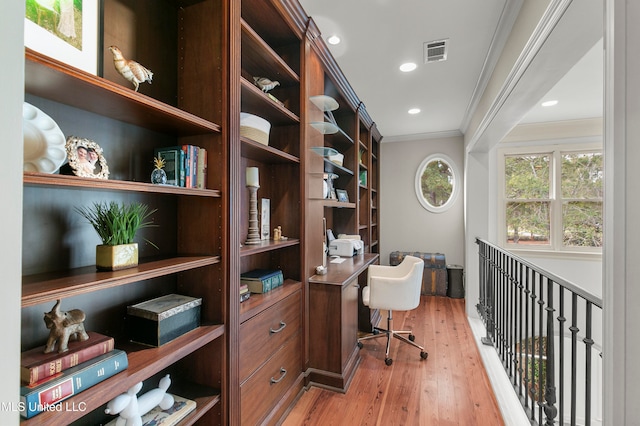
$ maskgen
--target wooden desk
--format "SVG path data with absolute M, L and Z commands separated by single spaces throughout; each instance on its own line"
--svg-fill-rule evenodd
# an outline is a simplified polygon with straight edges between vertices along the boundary
M 307 377 L 310 383 L 342 392 L 346 391 L 360 359 L 357 344 L 358 320 L 358 301 L 361 287 L 366 283 L 366 272 L 369 265 L 378 262 L 379 254 L 364 254 L 348 258 L 340 264 L 329 263 L 327 275 L 313 275 L 309 280 L 309 355 L 310 363 Z

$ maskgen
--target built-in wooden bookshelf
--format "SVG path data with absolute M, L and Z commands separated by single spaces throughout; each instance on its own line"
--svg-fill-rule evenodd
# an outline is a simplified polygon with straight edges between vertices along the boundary
M 314 24 L 296 0 L 221 0 L 153 1 L 105 0 L 101 2 L 100 75 L 93 75 L 31 50 L 25 51 L 25 100 L 52 116 L 65 135 L 92 139 L 102 147 L 111 173 L 108 180 L 25 171 L 23 179 L 22 351 L 43 344 L 48 334 L 41 317 L 60 298 L 64 309 L 82 309 L 87 313 L 86 328 L 116 338 L 116 346 L 128 352 L 129 367 L 123 372 L 67 400 L 69 407 L 83 403 L 84 410 L 50 411 L 23 422 L 27 424 L 99 424 L 112 419 L 103 413 L 106 402 L 143 380 L 154 386 L 161 375 L 172 374 L 171 391 L 196 400 L 199 407 L 180 424 L 224 425 L 278 423 L 304 389 L 309 365 L 309 279 L 322 261 L 322 217 L 338 233 L 360 234 L 367 243 L 367 251 L 377 251 L 378 134 L 368 114 L 330 55 Z M 74 209 L 100 201 L 140 201 L 157 210 L 152 217 L 157 227 L 143 229 L 139 239 L 141 261 L 136 268 L 112 272 L 95 271 L 95 247 L 100 240 Z M 202 299 L 200 327 L 159 348 L 151 348 L 129 343 L 126 306 L 173 292 Z M 208 150 L 208 173 L 205 189 L 150 184 L 154 149 L 192 144 Z M 270 233 L 279 225 L 287 239 L 244 245 L 248 231 L 249 199 L 245 178 L 246 167 L 258 167 L 261 176 L 257 197 L 271 200 Z M 283 286 L 239 303 L 240 274 L 256 268 L 281 268 L 285 279 Z M 114 69 L 108 48 L 116 44 L 127 58 L 136 60 L 154 72 L 153 84 L 142 83 L 138 92 Z M 326 118 L 309 99 L 315 95 L 329 95 L 340 105 L 334 113 L 339 131 L 332 135 L 322 135 L 309 124 Z M 261 116 L 271 124 L 268 145 L 240 135 L 240 112 Z M 323 198 L 322 182 L 325 171 L 337 174 L 336 187 L 348 191 L 349 202 Z M 257 354 L 242 354 L 244 347 L 281 323 L 288 325 Z M 342 166 L 313 152 L 312 147 L 331 147 L 345 155 Z M 281 83 L 267 94 L 253 83 L 258 75 Z M 361 170 L 369 173 L 366 185 L 358 183 Z M 270 396 L 255 404 L 255 393 L 266 394 Z M 360 149 L 366 150 L 366 163 L 359 162 Z
M 31 173 L 24 174 L 24 209 L 22 322 L 31 328 L 22 334 L 22 350 L 39 345 L 47 335 L 41 314 L 61 298 L 63 309 L 78 308 L 86 312 L 85 327 L 116 337 L 116 346 L 128 351 L 129 367 L 115 376 L 66 400 L 61 410 L 47 411 L 27 420 L 23 424 L 95 424 L 111 419 L 104 414 L 104 403 L 138 383 L 159 374 L 171 373 L 173 388 L 196 398 L 199 408 L 189 417 L 210 424 L 224 424 L 226 415 L 221 396 L 225 393 L 227 300 L 223 242 L 228 239 L 227 218 L 223 211 L 227 195 L 225 188 L 227 161 L 222 134 L 226 132 L 221 111 L 188 99 L 191 94 L 221 98 L 218 88 L 223 87 L 225 60 L 221 57 L 222 45 L 195 41 L 188 48 L 203 69 L 195 70 L 192 62 L 182 61 L 184 47 L 178 41 L 195 27 L 209 40 L 222 40 L 221 26 L 211 21 L 203 22 L 197 17 L 206 11 L 222 16 L 223 9 L 217 1 L 202 1 L 179 6 L 168 2 L 138 2 L 125 10 L 121 1 L 106 0 L 102 11 L 104 47 L 116 44 L 129 57 L 152 69 L 156 78 L 153 85 L 144 85 L 134 92 L 106 57 L 102 76 L 92 75 L 27 49 L 25 56 L 25 99 L 52 116 L 66 136 L 74 135 L 94 140 L 102 147 L 111 172 L 109 180 Z M 112 272 L 97 272 L 95 268 L 95 245 L 99 243 L 90 226 L 84 223 L 73 209 L 101 201 L 141 201 L 158 210 L 152 218 L 158 226 L 143 235 L 158 246 L 158 250 L 140 240 L 141 263 L 135 268 Z M 128 343 L 126 305 L 173 292 L 203 298 L 201 327 L 159 348 L 146 348 Z M 153 150 L 158 147 L 190 144 L 195 142 L 209 151 L 209 164 L 213 166 L 205 189 L 180 188 L 150 184 L 150 173 L 153 167 Z M 192 73 L 205 73 L 210 86 L 190 77 Z M 150 49 L 145 40 L 152 39 L 159 49 Z M 82 410 L 67 409 L 80 406 Z

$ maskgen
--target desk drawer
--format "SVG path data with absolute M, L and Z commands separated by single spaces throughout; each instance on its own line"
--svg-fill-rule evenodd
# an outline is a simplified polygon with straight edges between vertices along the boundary
M 300 335 L 296 334 L 260 368 L 247 380 L 241 386 L 241 424 L 246 425 L 256 425 L 260 423 L 293 384 L 301 372 L 301 352 Z
M 292 336 L 300 331 L 301 325 L 300 311 L 301 307 L 301 292 L 297 291 L 291 295 L 240 325 L 240 345 L 239 349 L 240 357 L 239 363 L 240 367 L 240 382 L 242 383 L 254 370 L 260 366 L 281 346 Z

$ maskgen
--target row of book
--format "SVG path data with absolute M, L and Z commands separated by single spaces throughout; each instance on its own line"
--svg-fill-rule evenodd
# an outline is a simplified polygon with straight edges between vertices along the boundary
M 128 366 L 128 360 L 126 352 L 114 348 L 114 341 L 112 337 L 93 332 L 88 332 L 89 339 L 82 341 L 70 341 L 68 345 L 69 350 L 60 354 L 56 351 L 45 354 L 42 346 L 21 353 L 21 362 L 20 373 L 22 384 L 20 390 L 20 412 L 22 417 L 30 418 L 44 411 L 52 410 L 60 402 L 71 397 L 125 370 Z
M 207 174 L 207 150 L 198 146 L 185 144 L 185 145 L 162 148 L 156 148 L 154 151 L 154 157 L 163 159 L 165 163 L 164 169 L 167 176 L 167 184 L 181 187 L 192 188 L 206 188 Z
M 282 285 L 284 281 L 282 271 L 278 269 L 255 269 L 244 273 L 240 277 L 240 282 L 241 288 L 246 285 L 249 293 L 266 293 Z

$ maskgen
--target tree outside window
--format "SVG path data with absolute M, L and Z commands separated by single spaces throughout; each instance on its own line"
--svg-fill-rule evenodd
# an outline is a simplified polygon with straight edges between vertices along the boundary
M 603 157 L 601 151 L 564 152 L 555 150 L 550 152 L 510 155 L 504 155 L 504 180 L 506 243 L 512 245 L 545 247 L 552 249 L 597 248 L 602 246 Z

